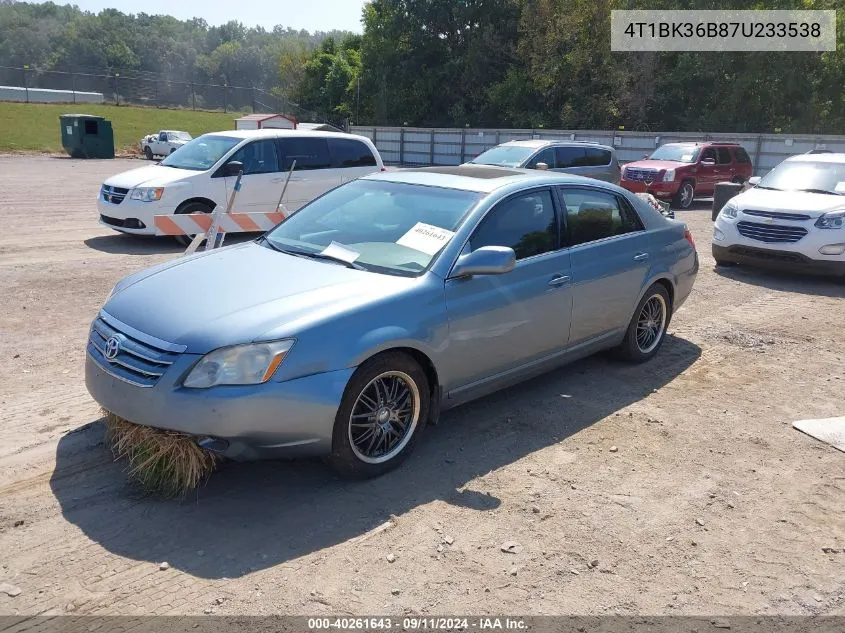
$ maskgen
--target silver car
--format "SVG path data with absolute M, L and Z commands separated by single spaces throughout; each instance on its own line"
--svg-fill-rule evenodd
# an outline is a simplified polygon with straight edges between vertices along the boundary
M 672 315 L 690 294 L 699 265 L 693 241 L 684 224 L 667 218 L 624 189 L 593 180 L 548 172 L 476 167 L 423 168 L 374 174 L 341 186 L 314 200 L 257 240 L 170 261 L 132 275 L 119 282 L 92 325 L 87 348 L 86 381 L 90 394 L 106 409 L 139 424 L 180 431 L 195 436 L 199 445 L 237 460 L 296 454 L 325 455 L 344 473 L 372 477 L 393 468 L 408 455 L 427 424 L 436 421 L 442 411 L 589 354 L 612 347 L 630 361 L 647 361 L 659 351 Z
M 520 140 L 503 143 L 482 153 L 467 164 L 487 165 L 514 168 L 543 169 L 598 179 L 619 185 L 621 176 L 621 168 L 618 162 L 614 148 L 609 146 L 593 143 L 569 141 L 533 140 Z

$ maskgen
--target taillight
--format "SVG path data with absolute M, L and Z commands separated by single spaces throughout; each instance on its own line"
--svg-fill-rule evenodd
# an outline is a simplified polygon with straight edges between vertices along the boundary
M 689 230 L 690 229 L 686 229 L 684 234 L 684 238 L 689 242 L 693 249 L 695 249 L 696 248 L 695 241 L 692 234 Z

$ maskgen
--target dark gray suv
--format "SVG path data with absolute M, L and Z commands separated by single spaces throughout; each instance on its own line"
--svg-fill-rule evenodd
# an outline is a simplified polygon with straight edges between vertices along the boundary
M 468 164 L 491 165 L 514 168 L 544 169 L 589 177 L 616 184 L 620 183 L 621 170 L 614 149 L 610 146 L 593 143 L 570 141 L 532 140 L 520 140 L 503 143 L 484 152 L 472 160 Z

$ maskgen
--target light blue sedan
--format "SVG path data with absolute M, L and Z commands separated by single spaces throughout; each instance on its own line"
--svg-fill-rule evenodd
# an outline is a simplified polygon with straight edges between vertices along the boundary
M 637 197 L 616 186 L 591 179 L 546 172 L 471 166 L 425 168 L 378 173 L 346 184 L 311 202 L 258 240 L 179 259 L 131 275 L 119 282 L 92 325 L 87 350 L 86 381 L 89 392 L 104 408 L 138 424 L 180 431 L 194 436 L 200 446 L 237 460 L 292 455 L 324 455 L 348 475 L 376 476 L 400 464 L 439 412 L 600 350 L 615 348 L 622 357 L 641 363 L 658 353 L 671 317 L 691 292 L 699 265 L 693 240 L 684 223 L 666 218 Z

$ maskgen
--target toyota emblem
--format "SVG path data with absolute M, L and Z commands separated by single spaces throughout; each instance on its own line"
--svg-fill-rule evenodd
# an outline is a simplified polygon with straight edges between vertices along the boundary
M 120 349 L 120 340 L 116 337 L 112 336 L 106 341 L 104 355 L 107 360 L 112 361 L 118 356 Z

